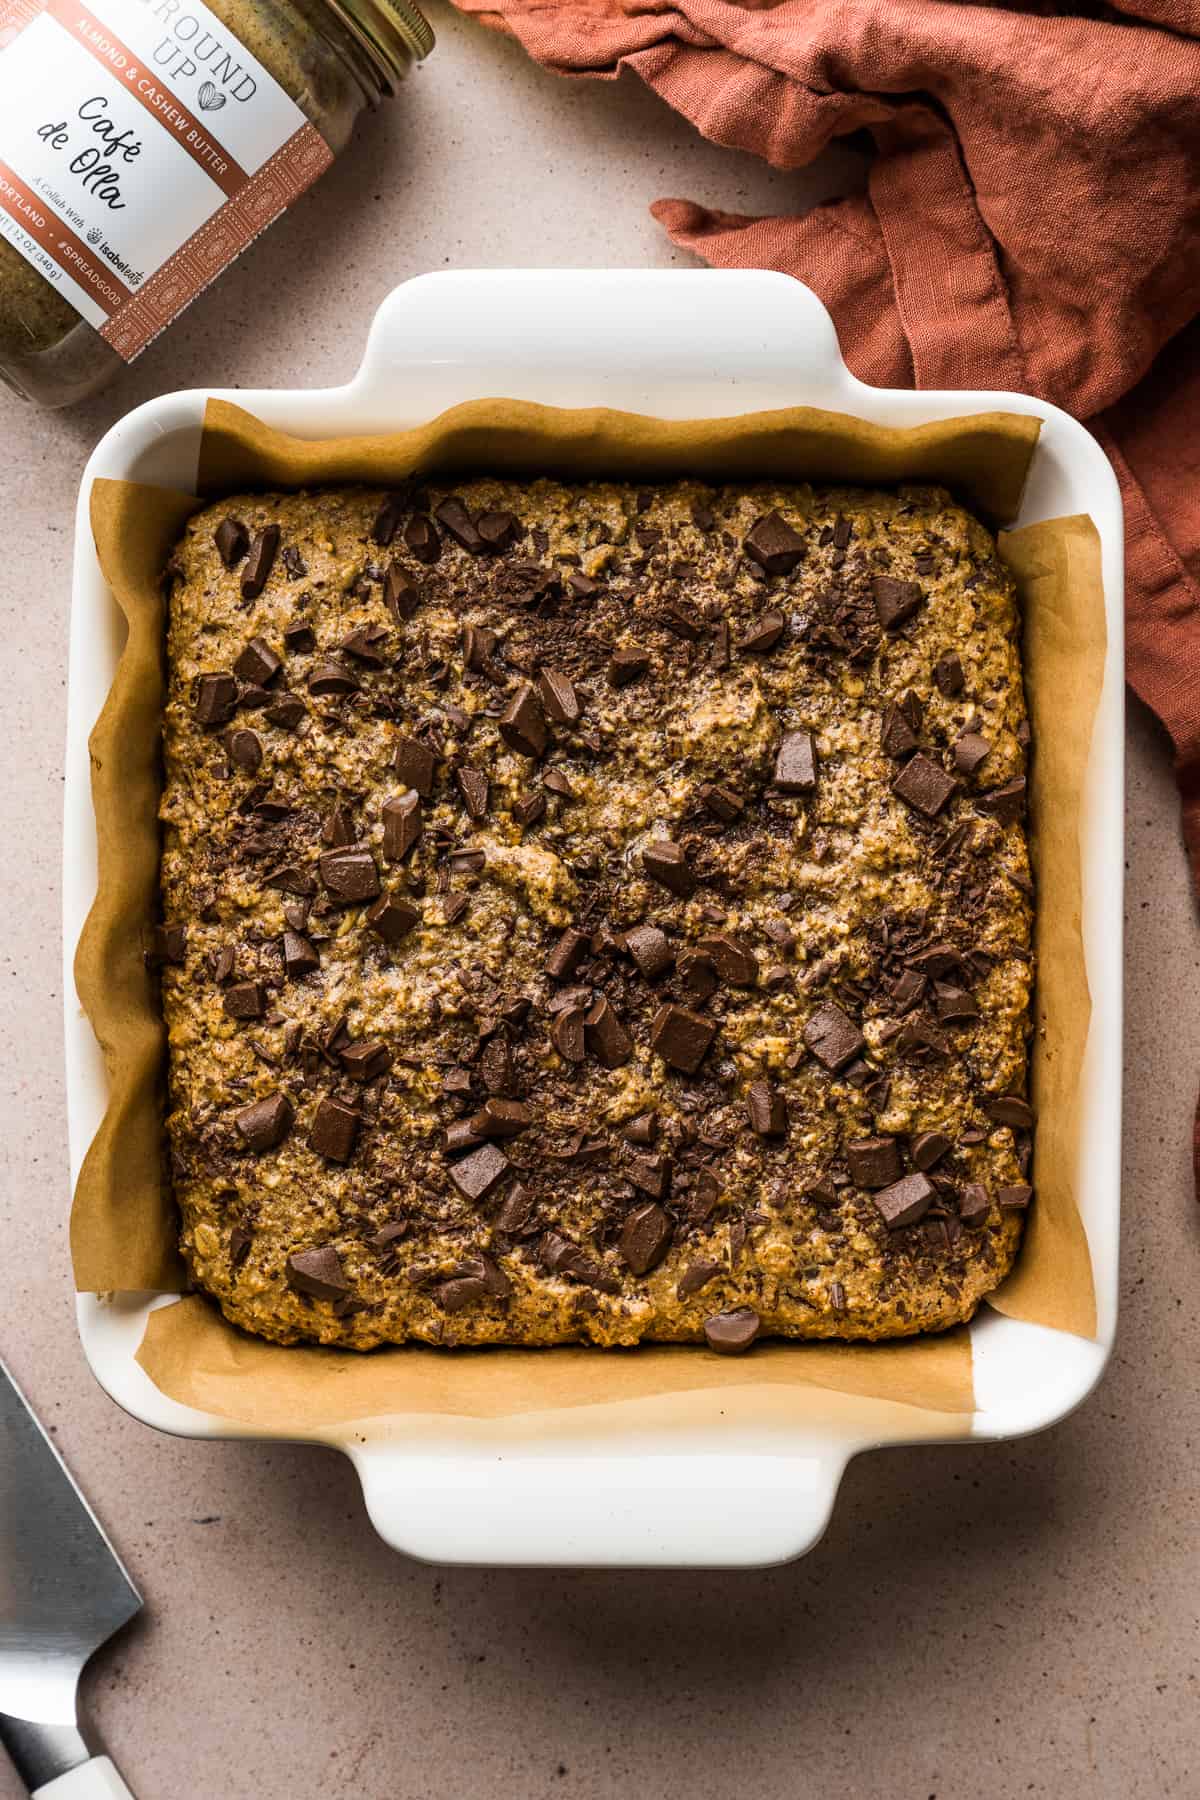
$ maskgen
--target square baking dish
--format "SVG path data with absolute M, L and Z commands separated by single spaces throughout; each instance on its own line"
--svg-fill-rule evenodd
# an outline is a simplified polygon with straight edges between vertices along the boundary
M 64 976 L 68 1118 L 72 1184 L 108 1101 L 101 1053 L 76 998 L 71 963 L 96 887 L 96 846 L 87 740 L 110 687 L 123 636 L 117 608 L 96 562 L 87 508 L 97 476 L 193 490 L 204 405 L 213 396 L 234 401 L 278 429 L 308 438 L 394 431 L 433 417 L 459 402 L 498 395 L 556 406 L 605 406 L 668 418 L 716 417 L 803 404 L 900 427 L 998 409 L 1035 415 L 1043 422 L 1017 524 L 1087 512 L 1100 533 L 1107 640 L 1104 678 L 1089 755 L 1082 825 L 1082 936 L 1092 1008 L 1084 1070 L 1079 1200 L 1096 1286 L 1097 1337 L 1088 1339 L 1005 1317 L 985 1305 L 971 1324 L 976 1410 L 968 1422 L 949 1414 L 944 1430 L 909 1430 L 895 1407 L 886 1424 L 814 1401 L 783 1425 L 745 1408 L 663 1430 L 624 1430 L 601 1408 L 581 1408 L 568 1432 L 542 1433 L 525 1421 L 445 1419 L 419 1432 L 385 1417 L 309 1433 L 354 1459 L 374 1526 L 392 1546 L 436 1562 L 637 1566 L 757 1566 L 801 1555 L 821 1536 L 849 1457 L 880 1444 L 1006 1438 L 1049 1426 L 1080 1403 L 1102 1375 L 1116 1324 L 1120 1147 L 1123 828 L 1122 511 L 1113 471 L 1090 433 L 1058 408 L 1020 393 L 873 390 L 846 370 L 829 316 L 811 291 L 783 275 L 753 271 L 453 272 L 417 278 L 394 290 L 375 316 L 359 373 L 342 389 L 178 392 L 140 406 L 104 435 L 85 468 L 77 514 L 70 645 L 64 841 Z M 131 1414 L 164 1431 L 196 1437 L 270 1436 L 166 1398 L 135 1361 L 149 1312 L 178 1298 L 149 1292 L 77 1296 L 80 1337 L 96 1379 Z

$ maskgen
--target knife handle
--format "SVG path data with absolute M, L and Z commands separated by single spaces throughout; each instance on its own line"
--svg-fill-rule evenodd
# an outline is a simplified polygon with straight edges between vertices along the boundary
M 30 1800 L 133 1800 L 133 1796 L 112 1761 L 106 1756 L 100 1754 L 80 1764 L 35 1790 Z

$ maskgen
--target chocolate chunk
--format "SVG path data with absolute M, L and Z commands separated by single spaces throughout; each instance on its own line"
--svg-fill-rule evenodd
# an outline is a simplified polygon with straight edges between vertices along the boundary
M 552 768 L 543 776 L 543 785 L 549 791 L 566 800 L 574 800 L 575 795 L 567 777 L 560 769 Z
M 280 540 L 280 526 L 271 523 L 256 535 L 252 543 L 247 561 L 241 576 L 241 592 L 244 599 L 251 600 L 258 598 L 264 590 L 275 560 Z
M 413 556 L 426 565 L 436 564 L 441 554 L 441 539 L 431 519 L 426 514 L 414 514 L 404 528 L 404 542 Z
M 878 575 L 872 578 L 872 592 L 880 625 L 886 630 L 893 630 L 913 616 L 920 606 L 924 597 L 923 591 L 917 582 L 899 580 L 885 575 Z
M 957 790 L 957 783 L 941 766 L 933 761 L 924 752 L 918 752 L 903 767 L 892 783 L 892 790 L 909 805 L 929 818 L 935 817 Z
M 295 1291 L 317 1299 L 337 1300 L 349 1292 L 350 1286 L 342 1267 L 339 1256 L 333 1246 L 327 1245 L 289 1254 L 286 1260 L 286 1272 L 288 1283 Z
M 836 1004 L 829 1002 L 816 1009 L 805 1024 L 803 1036 L 807 1047 L 824 1067 L 832 1072 L 839 1072 L 866 1050 L 866 1041 L 856 1025 Z
M 376 623 L 357 628 L 340 641 L 339 649 L 370 668 L 384 668 L 387 662 L 388 633 L 385 628 Z
M 313 629 L 309 624 L 300 622 L 285 628 L 283 634 L 284 650 L 290 655 L 311 654 L 316 648 L 316 638 Z
M 485 1140 L 481 1134 L 476 1132 L 470 1120 L 461 1119 L 453 1122 L 447 1127 L 445 1135 L 445 1147 L 448 1154 L 456 1154 L 477 1148 Z
M 223 724 L 233 716 L 238 704 L 238 686 L 236 677 L 230 672 L 218 672 L 199 675 L 196 686 L 194 709 L 197 722 L 206 728 Z
M 583 960 L 589 955 L 591 939 L 588 933 L 569 928 L 564 931 L 552 950 L 544 965 L 546 973 L 556 980 L 564 980 L 574 974 Z
M 353 1080 L 365 1083 L 376 1080 L 387 1072 L 393 1061 L 392 1052 L 382 1039 L 367 1038 L 354 1041 L 340 1052 L 340 1061 L 344 1070 Z
M 614 1069 L 627 1064 L 633 1054 L 633 1043 L 627 1031 L 608 1000 L 601 995 L 584 1016 L 585 1048 L 607 1068 Z
M 669 1190 L 673 1166 L 671 1157 L 664 1155 L 649 1157 L 634 1157 L 626 1167 L 625 1172 L 632 1183 L 651 1198 L 658 1201 L 665 1200 Z
M 288 976 L 293 979 L 315 971 L 319 966 L 319 955 L 310 941 L 300 933 L 288 931 L 283 934 L 282 951 L 285 969 Z
M 746 1094 L 746 1108 L 750 1126 L 756 1134 L 765 1137 L 781 1137 L 786 1135 L 788 1123 L 786 1102 L 783 1093 L 767 1080 L 758 1080 L 750 1085 Z
M 585 1053 L 585 1042 L 584 1025 L 585 1010 L 582 1005 L 571 1005 L 558 1012 L 551 1030 L 551 1038 L 554 1046 L 564 1060 L 573 1063 L 582 1063 Z
M 480 1276 L 460 1276 L 435 1284 L 430 1291 L 432 1296 L 446 1312 L 455 1313 L 470 1305 L 478 1303 L 488 1297 L 488 1287 Z
M 668 1065 L 685 1073 L 692 1074 L 698 1070 L 717 1034 L 718 1026 L 714 1020 L 678 1006 L 663 1004 L 656 1013 L 650 1028 L 650 1044 Z
M 968 1184 L 960 1191 L 958 1211 L 961 1222 L 966 1225 L 974 1227 L 983 1223 L 990 1213 L 991 1203 L 987 1188 L 981 1184 Z
M 902 1175 L 902 1166 L 898 1143 L 892 1137 L 874 1137 L 847 1143 L 845 1151 L 852 1182 L 859 1188 L 870 1190 L 882 1189 L 899 1181 Z
M 502 1201 L 494 1217 L 493 1223 L 496 1231 L 512 1235 L 520 1234 L 528 1229 L 534 1211 L 533 1195 L 519 1183 L 515 1183 Z
M 627 951 L 632 957 L 642 975 L 649 980 L 654 980 L 663 974 L 672 966 L 674 958 L 665 934 L 658 926 L 642 925 L 627 931 L 624 940 Z
M 293 864 L 283 864 L 269 871 L 263 877 L 263 883 L 266 887 L 294 894 L 303 897 L 315 895 L 317 885 L 314 877 L 305 870 Z
M 400 943 L 420 921 L 420 914 L 417 908 L 405 900 L 385 894 L 369 910 L 366 916 L 367 923 L 374 932 L 386 942 L 393 945 Z
M 654 839 L 642 851 L 642 863 L 645 874 L 679 897 L 686 898 L 695 891 L 696 878 L 680 845 L 668 839 Z
M 971 777 L 990 754 L 992 746 L 988 740 L 977 732 L 965 731 L 954 743 L 954 757 L 956 770 L 964 777 Z
M 506 1156 L 492 1143 L 487 1143 L 450 1166 L 449 1172 L 454 1184 L 467 1199 L 477 1201 L 484 1199 L 509 1172 L 512 1166 Z
M 231 569 L 246 555 L 249 548 L 249 535 L 246 527 L 242 521 L 230 515 L 222 520 L 213 535 L 216 547 L 226 569 Z
M 566 675 L 548 667 L 542 669 L 539 677 L 538 690 L 544 711 L 554 722 L 564 725 L 575 725 L 581 717 L 582 707 L 575 687 Z
M 234 970 L 235 956 L 233 946 L 226 944 L 217 951 L 209 954 L 212 978 L 217 985 L 228 981 Z
M 739 641 L 738 648 L 745 653 L 763 655 L 776 647 L 783 635 L 786 622 L 782 612 L 772 609 L 764 612 L 757 618 Z
M 413 790 L 424 799 L 432 795 L 435 767 L 435 757 L 425 744 L 410 736 L 401 736 L 396 741 L 391 766 L 407 788 Z
M 498 636 L 493 630 L 468 623 L 463 628 L 463 654 L 466 668 L 474 672 L 486 672 L 499 642 Z
M 438 522 L 462 548 L 473 554 L 480 554 L 484 548 L 483 541 L 462 500 L 456 496 L 449 496 L 436 506 L 434 515 Z
M 257 1019 L 264 1015 L 266 1008 L 265 990 L 260 982 L 250 981 L 233 985 L 226 989 L 223 998 L 224 1012 L 234 1019 Z
M 509 511 L 496 510 L 483 512 L 475 521 L 476 532 L 484 547 L 494 553 L 500 553 L 510 547 L 522 533 L 520 521 Z
M 309 672 L 306 682 L 311 693 L 318 696 L 334 696 L 351 694 L 359 690 L 360 684 L 356 677 L 340 663 L 328 658 Z
M 628 1142 L 641 1146 L 653 1145 L 657 1137 L 658 1123 L 656 1115 L 651 1112 L 644 1112 L 631 1119 L 624 1128 L 622 1134 Z
M 910 1148 L 911 1159 L 916 1169 L 923 1172 L 927 1171 L 936 1165 L 952 1148 L 950 1139 L 943 1134 L 936 1131 L 926 1131 L 917 1134 L 911 1139 Z
M 501 1035 L 490 1040 L 481 1056 L 479 1066 L 480 1074 L 489 1093 L 510 1094 L 514 1089 L 515 1074 L 511 1052 L 508 1044 Z
M 948 698 L 955 698 L 961 694 L 965 685 L 964 671 L 957 652 L 948 651 L 938 658 L 933 671 L 935 683 L 943 695 Z
M 929 1022 L 918 1015 L 904 1025 L 896 1036 L 896 1046 L 901 1053 L 925 1061 L 946 1061 L 951 1053 L 948 1044 L 934 1032 Z
M 263 716 L 268 722 L 288 731 L 294 731 L 300 722 L 305 717 L 306 709 L 302 700 L 296 695 L 289 692 L 281 695 L 266 709 Z
M 355 1149 L 361 1120 L 361 1116 L 356 1109 L 339 1100 L 326 1097 L 319 1102 L 310 1127 L 308 1139 L 309 1148 L 326 1159 L 344 1165 L 350 1161 Z
M 741 795 L 733 788 L 725 784 L 706 783 L 699 785 L 696 796 L 700 803 L 710 815 L 724 823 L 730 823 L 737 819 L 744 809 L 745 803 Z
M 842 1283 L 835 1280 L 830 1283 L 829 1292 L 830 1307 L 833 1312 L 839 1314 L 843 1314 L 847 1311 L 845 1290 Z
M 392 562 L 385 572 L 382 591 L 384 604 L 398 623 L 411 618 L 416 611 L 420 602 L 420 591 L 408 573 L 396 562 Z
M 539 1242 L 538 1251 L 542 1263 L 550 1272 L 566 1276 L 607 1293 L 615 1294 L 620 1292 L 620 1284 L 579 1248 L 556 1232 L 546 1232 Z
M 899 706 L 891 704 L 884 714 L 881 729 L 881 747 L 885 755 L 900 761 L 918 749 L 919 741 L 915 732 Z
M 1003 1095 L 984 1101 L 984 1109 L 986 1116 L 997 1123 L 1021 1130 L 1032 1130 L 1036 1122 L 1036 1116 L 1031 1106 L 1021 1097 L 1013 1095 Z
M 920 972 L 923 976 L 938 978 L 962 969 L 963 963 L 961 954 L 950 942 L 938 942 L 910 956 L 907 960 L 911 968 Z
M 330 847 L 345 847 L 356 842 L 356 831 L 352 813 L 347 805 L 340 803 L 334 806 L 324 821 L 321 832 L 321 842 Z
M 535 760 L 544 753 L 548 740 L 548 729 L 542 705 L 532 685 L 525 682 L 519 687 L 498 721 L 498 729 L 505 743 L 519 754 Z
M 627 1216 L 619 1241 L 620 1254 L 631 1271 L 639 1276 L 649 1273 L 663 1260 L 671 1244 L 673 1229 L 670 1219 L 661 1206 L 652 1201 L 636 1208 Z
M 1027 1208 L 1033 1197 L 1033 1189 L 1024 1183 L 999 1188 L 997 1192 L 997 1200 L 1001 1210 L 1019 1210 Z
M 1008 782 L 977 796 L 975 802 L 978 809 L 992 815 L 1002 824 L 1013 824 L 1020 820 L 1025 810 L 1026 794 L 1026 782 L 1024 777 L 1017 777 Z
M 594 579 L 577 570 L 566 575 L 566 585 L 576 598 L 590 598 L 600 592 L 600 584 Z
M 923 1217 L 933 1199 L 935 1190 L 923 1174 L 914 1172 L 874 1195 L 874 1202 L 888 1229 L 896 1229 L 914 1223 Z
M 546 802 L 543 794 L 535 793 L 522 796 L 513 802 L 512 815 L 518 825 L 526 827 L 540 820 L 546 812 Z
M 636 645 L 630 645 L 614 650 L 608 668 L 608 680 L 611 687 L 622 688 L 638 680 L 646 674 L 650 667 L 650 657 L 647 651 Z
M 346 847 L 323 852 L 318 860 L 321 878 L 331 899 L 340 904 L 354 904 L 375 898 L 380 892 L 378 872 L 372 853 L 365 847 Z
M 374 542 L 382 547 L 390 545 L 402 519 L 408 511 L 411 503 L 409 495 L 404 490 L 385 495 L 371 529 L 371 536 Z
M 934 1002 L 939 1023 L 954 1024 L 973 1022 L 979 1018 L 979 1008 L 970 993 L 960 987 L 945 982 L 934 982 Z
M 421 804 L 417 792 L 410 790 L 384 801 L 381 811 L 383 826 L 383 855 L 386 862 L 395 863 L 404 859 L 421 840 L 423 828 Z
M 759 971 L 756 957 L 736 939 L 728 935 L 716 935 L 700 939 L 696 947 L 698 953 L 710 957 L 722 981 L 735 988 L 750 988 L 757 984 Z
M 773 778 L 775 786 L 784 794 L 798 794 L 812 792 L 817 784 L 817 765 L 813 736 L 808 731 L 796 731 L 784 735 L 777 753 Z
M 282 667 L 282 662 L 261 636 L 256 636 L 247 643 L 234 662 L 234 673 L 244 682 L 263 687 L 267 687 Z
M 294 1120 L 294 1112 L 291 1102 L 284 1093 L 277 1092 L 242 1109 L 233 1117 L 236 1128 L 251 1150 L 260 1153 L 276 1148 L 286 1138 Z
M 496 1138 L 504 1139 L 518 1135 L 533 1123 L 533 1114 L 524 1102 L 508 1100 L 491 1095 L 481 1108 L 471 1116 L 470 1123 L 471 1130 L 479 1139 Z
M 701 1004 L 712 997 L 720 983 L 716 965 L 711 956 L 698 951 L 687 951 L 678 960 L 678 976 L 690 998 Z
M 702 1258 L 693 1262 L 683 1271 L 676 1288 L 677 1297 L 682 1300 L 690 1297 L 701 1290 L 718 1275 L 722 1272 L 722 1264 L 712 1259 Z
M 229 1233 L 228 1248 L 231 1267 L 236 1269 L 246 1260 L 253 1241 L 251 1232 L 240 1224 L 235 1224 Z
M 231 731 L 225 740 L 226 750 L 232 765 L 245 773 L 255 774 L 261 765 L 263 754 L 261 740 L 253 730 L 243 728 Z
M 914 969 L 905 969 L 890 984 L 888 992 L 899 1013 L 904 1014 L 920 1003 L 926 991 L 926 978 Z
M 772 511 L 755 522 L 743 542 L 744 553 L 769 575 L 776 576 L 790 573 L 803 558 L 805 553 L 805 540 L 791 528 L 777 511 Z
M 704 1321 L 704 1333 L 709 1348 L 721 1354 L 739 1354 L 748 1350 L 757 1338 L 761 1324 L 760 1315 L 751 1307 L 742 1307 L 717 1314 Z
M 489 800 L 489 783 L 486 775 L 472 767 L 460 766 L 455 771 L 455 779 L 470 819 L 481 820 L 486 814 Z

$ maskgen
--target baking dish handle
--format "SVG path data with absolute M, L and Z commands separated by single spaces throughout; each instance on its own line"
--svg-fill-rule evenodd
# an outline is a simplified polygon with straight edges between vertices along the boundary
M 442 271 L 413 278 L 391 291 L 375 315 L 361 367 L 340 401 L 350 400 L 359 430 L 393 427 L 397 417 L 420 418 L 463 400 L 496 394 L 558 406 L 580 404 L 579 394 L 595 391 L 601 371 L 607 405 L 678 418 L 804 404 L 844 408 L 862 388 L 844 365 L 831 317 L 815 293 L 791 277 L 761 270 Z M 615 332 L 624 346 L 622 368 L 613 371 L 611 344 Z M 714 393 L 715 370 L 721 370 L 720 388 Z
M 665 1453 L 655 1448 L 561 1452 L 549 1447 L 532 1452 L 527 1440 L 509 1455 L 500 1445 L 427 1449 L 381 1442 L 344 1446 L 359 1472 L 369 1517 L 381 1537 L 393 1548 L 435 1563 L 514 1566 L 757 1567 L 795 1558 L 814 1546 L 826 1528 L 850 1448 L 825 1441 L 799 1453 L 791 1436 L 784 1450 L 753 1454 L 740 1449 Z

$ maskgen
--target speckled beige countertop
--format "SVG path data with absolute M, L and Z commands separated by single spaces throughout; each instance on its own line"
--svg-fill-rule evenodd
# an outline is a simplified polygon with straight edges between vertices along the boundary
M 59 830 L 71 515 L 82 462 L 99 434 L 130 405 L 178 385 L 328 384 L 352 372 L 373 307 L 397 279 L 439 266 L 666 265 L 678 260 L 644 209 L 656 195 L 684 193 L 733 210 L 778 210 L 845 185 L 856 165 L 848 154 L 809 178 L 785 177 L 704 144 L 635 84 L 570 86 L 536 73 L 513 47 L 436 10 L 440 49 L 396 105 L 373 119 L 345 160 L 102 399 L 67 415 L 39 415 L 1 397 L 7 753 L 0 759 L 2 1124 L 0 1343 L 122 1550 L 148 1601 L 140 1622 L 97 1661 L 86 1684 L 93 1717 L 140 1800 L 326 1800 L 484 1800 L 484 1796 L 784 1800 L 834 1793 L 870 1800 L 1192 1797 L 1198 1789 L 1195 1445 L 1200 1433 L 1194 1323 L 1200 1307 L 1200 1224 L 1189 1177 L 1191 1115 L 1200 1063 L 1200 940 L 1181 851 L 1168 758 L 1154 726 L 1139 712 L 1130 720 L 1126 1162 L 1123 1321 L 1109 1378 L 1080 1414 L 1047 1435 L 1001 1447 L 890 1452 L 852 1464 L 827 1538 L 800 1564 L 750 1576 L 441 1572 L 392 1556 L 370 1530 L 350 1465 L 315 1449 L 173 1442 L 120 1415 L 88 1375 L 74 1334 L 66 1249 L 66 1163 L 60 1043 Z M 21 1792 L 0 1761 L 0 1800 Z

